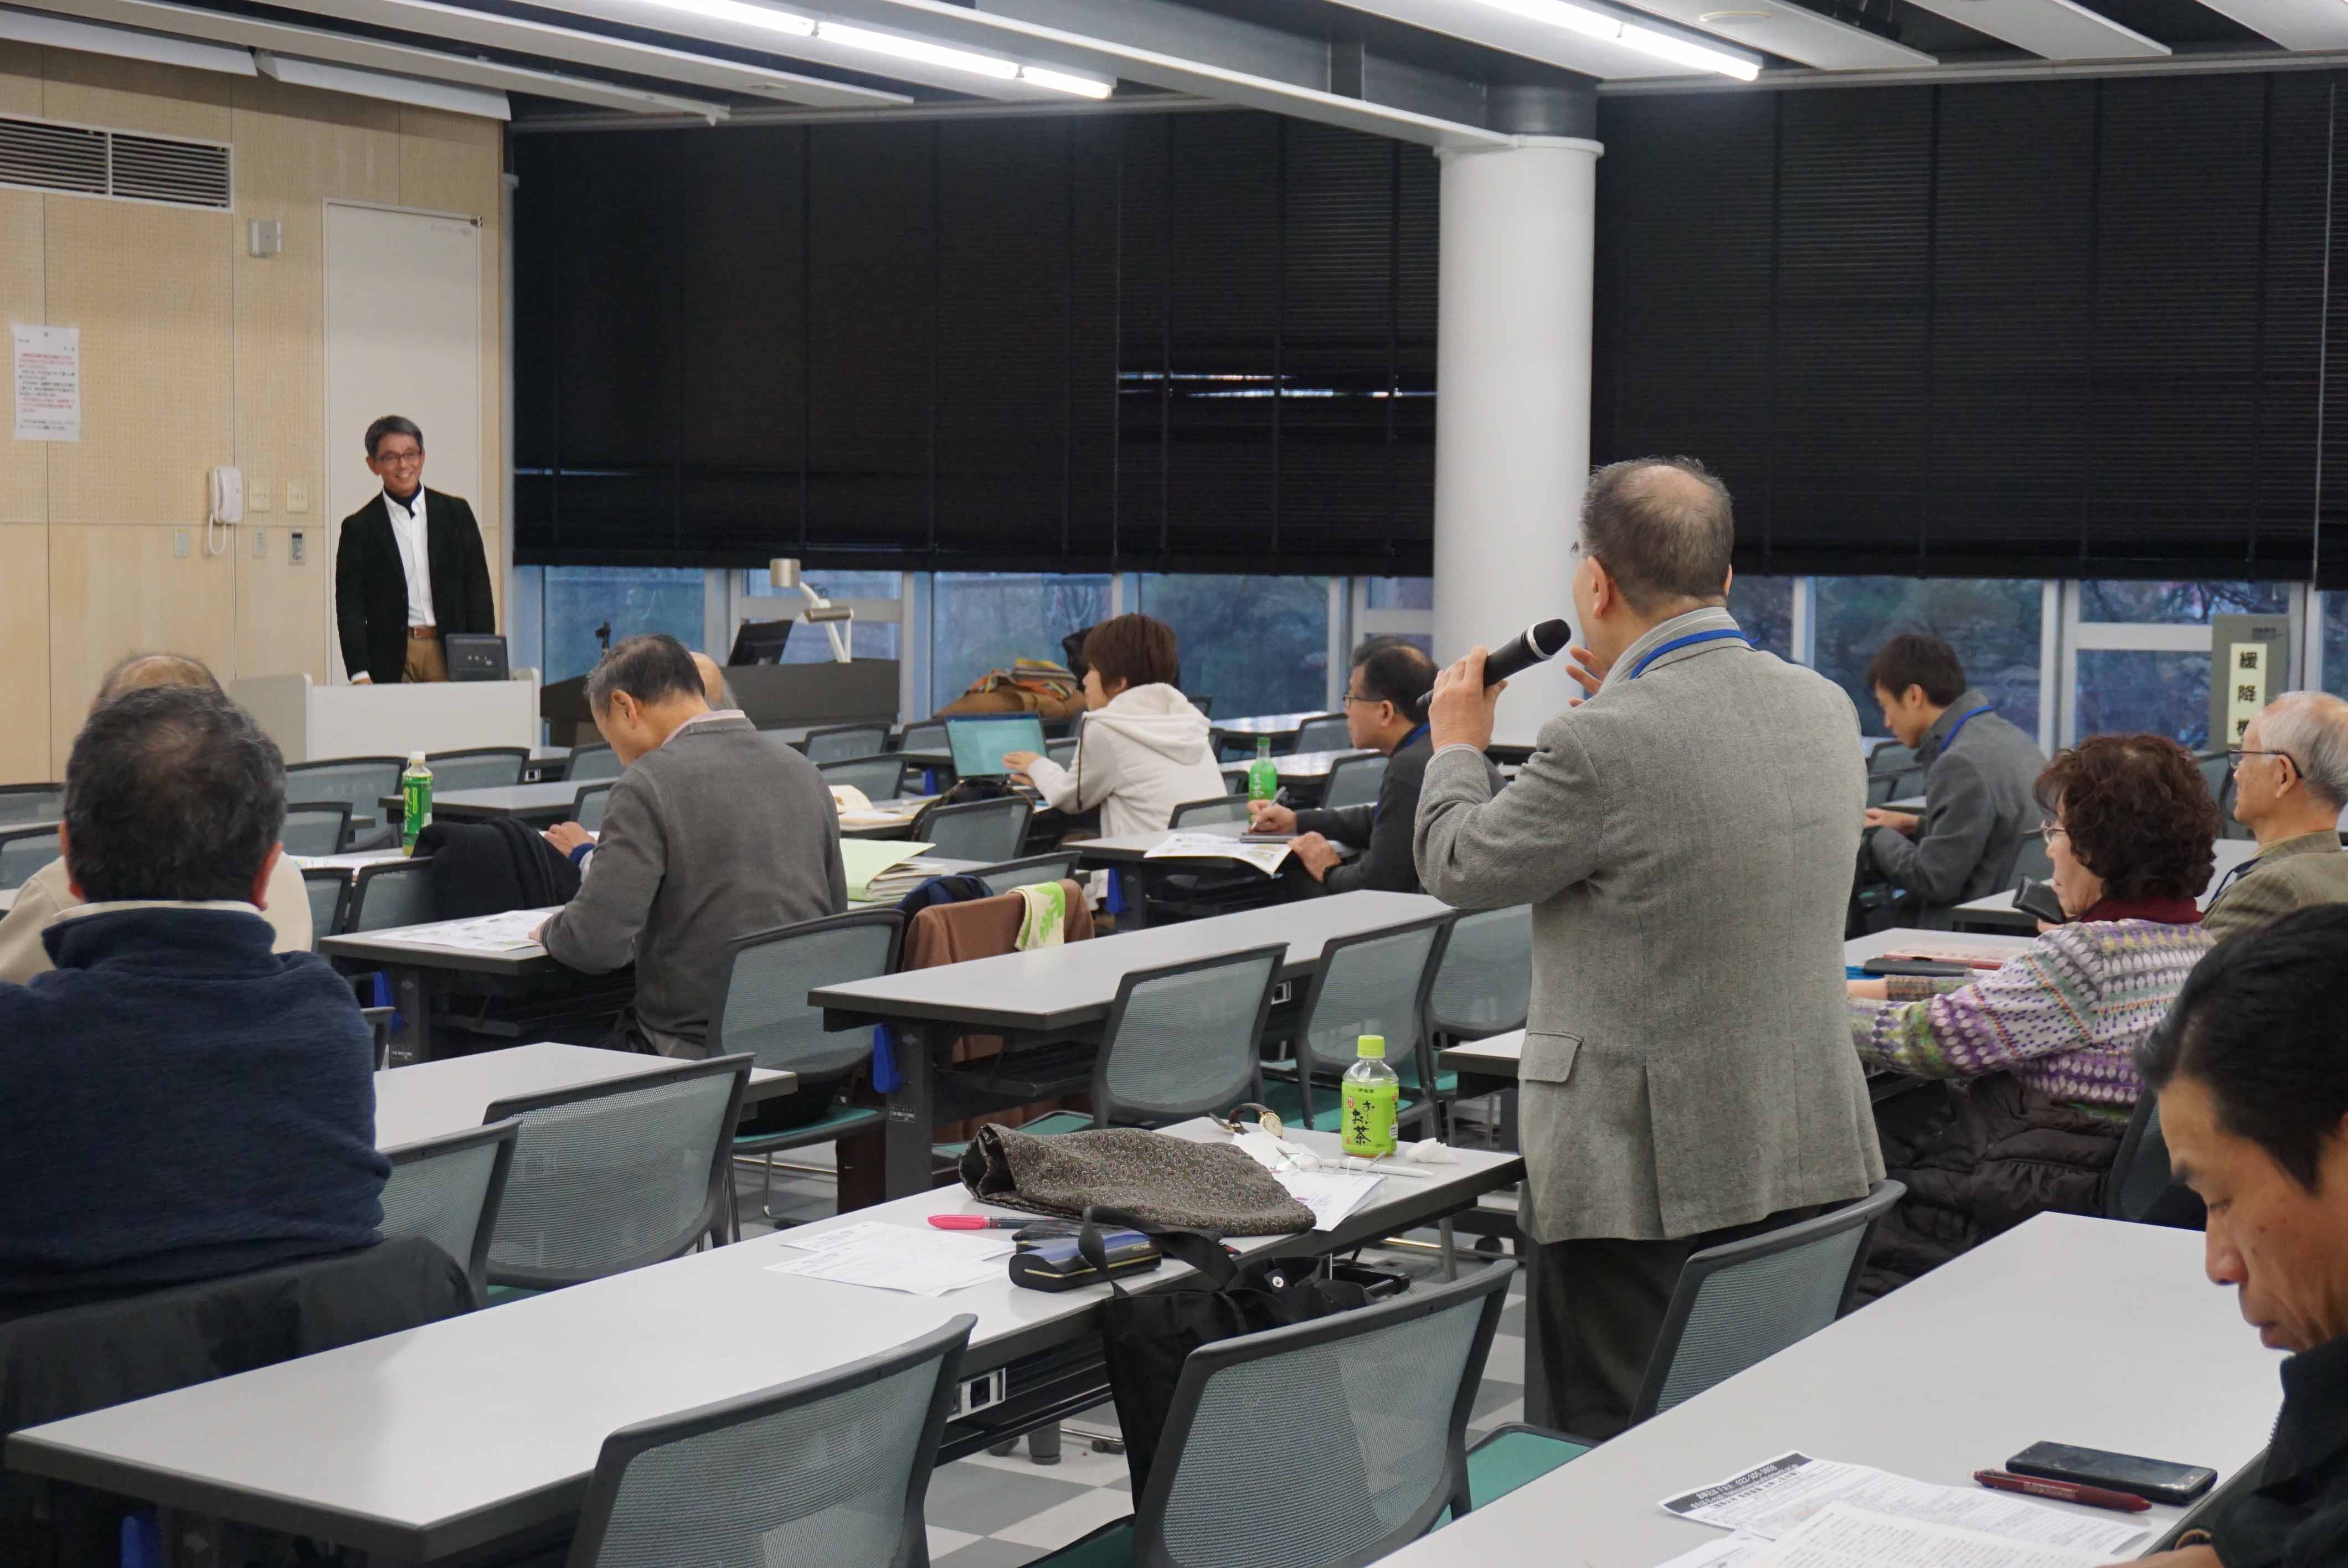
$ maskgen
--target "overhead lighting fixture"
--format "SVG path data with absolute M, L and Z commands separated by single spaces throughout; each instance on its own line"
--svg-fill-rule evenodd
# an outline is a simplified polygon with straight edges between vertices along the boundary
M 1036 86 L 1094 99 L 1104 99 L 1111 96 L 1114 84 L 1060 72 L 1030 65 L 1020 67 L 1020 78 Z
M 906 36 L 872 31 L 825 20 L 817 26 L 815 36 L 845 46 L 911 60 L 1000 80 L 1018 78 L 1021 67 L 1014 61 L 958 49 Z
M 441 109 L 453 113 L 503 121 L 511 118 L 505 93 L 279 56 L 268 50 L 254 50 L 252 58 L 262 74 L 289 85 Z
M 811 18 L 736 0 L 645 0 L 646 4 L 716 21 L 726 22 L 794 36 L 806 37 L 815 35 L 818 26 Z
M 1743 56 L 1704 46 L 1671 34 L 1622 20 L 1613 15 L 1562 0 L 1480 0 L 1485 5 L 1522 18 L 1612 42 L 1659 58 L 1750 82 L 1759 75 L 1759 63 Z

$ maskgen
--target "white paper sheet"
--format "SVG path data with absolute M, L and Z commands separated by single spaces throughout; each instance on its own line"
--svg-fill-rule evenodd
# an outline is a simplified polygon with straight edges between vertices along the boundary
M 932 1296 L 1004 1276 L 1004 1260 L 1016 1249 L 1007 1232 L 955 1233 L 865 1222 L 803 1235 L 797 1231 L 782 1233 L 778 1239 L 803 1255 L 769 1266 L 768 1271 Z
M 1765 1555 L 1774 1548 L 1774 1543 L 1759 1537 L 1739 1532 L 1684 1553 L 1663 1564 L 1659 1568 L 1756 1568 Z
M 1234 861 L 1252 866 L 1269 876 L 1276 872 L 1291 852 L 1288 843 L 1243 843 L 1229 835 L 1198 833 L 1172 833 L 1147 853 L 1144 859 L 1178 858 L 1215 858 Z
M 77 327 L 16 324 L 12 325 L 15 382 L 15 440 L 79 442 L 82 405 L 81 364 Z
M 2008 1537 L 1938 1523 L 1890 1516 L 1838 1503 L 1819 1512 L 1757 1560 L 1761 1568 L 2099 1568 L 2110 1561 L 2110 1554 L 2067 1546 L 2018 1542 Z
M 395 936 L 403 942 L 484 953 L 507 953 L 532 948 L 537 946 L 530 933 L 561 910 L 559 906 L 535 909 L 507 911 L 499 914 L 399 928 L 394 932 L 357 933 L 371 936 Z
M 2001 1491 L 1943 1486 L 1912 1480 L 1867 1467 L 1787 1453 L 1742 1473 L 1662 1502 L 1666 1511 L 1697 1522 L 1776 1540 L 1786 1538 L 1810 1518 L 1838 1502 L 1880 1514 L 1980 1531 L 2011 1540 L 2071 1547 L 2096 1553 L 2106 1563 L 2126 1554 L 2148 1533 L 2143 1526 L 2040 1504 Z
M 1275 1171 L 1275 1178 L 1292 1195 L 1313 1210 L 1315 1231 L 1332 1232 L 1375 1193 L 1385 1180 L 1381 1175 L 1350 1173 L 1330 1171 Z

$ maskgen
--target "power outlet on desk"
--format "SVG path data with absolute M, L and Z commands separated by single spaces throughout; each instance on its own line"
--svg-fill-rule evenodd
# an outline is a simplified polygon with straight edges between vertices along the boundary
M 999 1368 L 975 1378 L 963 1380 L 958 1389 L 951 1419 L 959 1419 L 1003 1403 L 1007 1396 L 1007 1369 Z

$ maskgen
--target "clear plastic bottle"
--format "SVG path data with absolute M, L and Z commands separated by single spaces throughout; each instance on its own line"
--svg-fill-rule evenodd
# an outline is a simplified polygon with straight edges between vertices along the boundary
M 403 804 L 402 853 L 412 856 L 418 834 L 431 823 L 434 781 L 423 751 L 411 752 L 407 765 L 400 777 Z
M 1249 766 L 1247 777 L 1249 800 L 1269 803 L 1274 800 L 1280 787 L 1276 764 L 1272 760 L 1271 736 L 1258 736 L 1256 756 Z
M 1397 1146 L 1396 1130 L 1400 1081 L 1397 1073 L 1385 1061 L 1385 1043 L 1382 1036 L 1364 1034 L 1357 1041 L 1357 1061 L 1345 1071 L 1342 1082 L 1341 1148 L 1346 1156 L 1375 1159 L 1394 1153 Z

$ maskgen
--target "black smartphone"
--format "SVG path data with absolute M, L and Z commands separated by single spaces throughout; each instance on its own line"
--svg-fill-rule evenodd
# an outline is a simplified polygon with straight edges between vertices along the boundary
M 2215 1483 L 2216 1472 L 2210 1469 L 2063 1444 L 2039 1441 L 2008 1460 L 2005 1469 L 2021 1475 L 2099 1486 L 2131 1493 L 2164 1503 L 2185 1504 L 2202 1495 Z
M 2052 925 L 2064 925 L 2068 918 L 2062 907 L 2059 897 L 2050 884 L 2023 877 L 2014 895 L 2014 905 L 2018 911 Z

